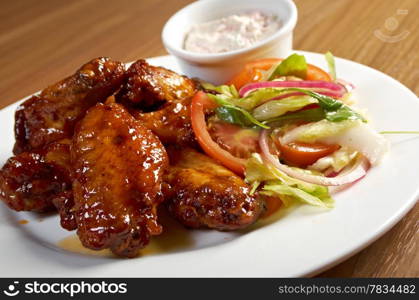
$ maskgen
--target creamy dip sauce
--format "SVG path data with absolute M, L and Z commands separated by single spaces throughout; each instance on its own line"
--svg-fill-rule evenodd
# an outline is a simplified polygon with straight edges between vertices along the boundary
M 190 29 L 185 38 L 184 45 L 184 49 L 192 52 L 201 53 L 221 53 L 250 47 L 259 41 L 267 38 L 272 35 L 281 27 L 282 23 L 277 16 L 265 14 L 259 11 L 254 11 L 232 15 L 219 19 L 195 25 Z

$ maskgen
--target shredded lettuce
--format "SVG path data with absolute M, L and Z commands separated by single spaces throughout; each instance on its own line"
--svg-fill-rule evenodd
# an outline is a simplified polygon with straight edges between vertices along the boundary
M 262 186 L 261 193 L 272 196 L 277 196 L 288 205 L 295 203 L 305 203 L 311 205 L 329 208 L 332 207 L 334 202 L 330 195 L 327 187 L 309 183 L 290 177 L 279 170 L 263 162 L 259 154 L 254 153 L 250 159 L 248 159 L 246 166 L 246 181 L 252 185 L 256 182 L 258 186 Z
M 268 80 L 272 80 L 277 77 L 284 76 L 295 76 L 304 79 L 307 77 L 307 65 L 305 57 L 303 55 L 293 54 L 289 56 L 276 66 L 268 77 Z
M 216 86 L 210 83 L 205 82 L 201 82 L 202 87 L 207 90 L 212 91 L 214 91 L 225 96 L 225 97 L 232 98 L 239 98 L 239 94 L 237 90 L 234 85 L 229 85 L 231 86 L 225 85 Z
M 329 71 L 329 73 L 334 81 L 336 80 L 336 73 L 335 60 L 333 55 L 329 50 L 326 54 L 325 52 L 325 58 L 327 62 Z
M 351 150 L 347 147 L 343 146 L 340 149 L 329 155 L 321 158 L 314 163 L 308 167 L 308 169 L 318 171 L 325 171 L 330 169 L 336 172 L 340 172 L 344 168 L 350 164 L 356 157 L 358 153 L 357 151 Z
M 317 102 L 324 112 L 324 118 L 332 122 L 340 122 L 346 120 L 361 120 L 366 123 L 366 120 L 363 116 L 340 101 L 332 98 L 306 89 L 296 88 L 261 88 L 251 93 L 244 98 L 232 100 L 234 104 L 247 110 L 251 110 L 258 106 L 262 102 L 277 97 L 286 92 L 300 92 L 312 98 L 308 104 Z M 280 103 L 288 99 L 284 99 L 276 102 Z M 260 119 L 257 116 L 256 119 Z M 266 118 L 262 119 L 266 121 Z M 270 101 L 265 104 L 269 103 Z
M 284 93 L 289 92 L 300 92 L 316 100 L 325 113 L 324 118 L 333 122 L 340 122 L 346 120 L 361 120 L 366 123 L 366 119 L 360 114 L 345 104 L 341 101 L 332 98 L 306 89 L 296 88 L 261 88 L 254 91 L 244 98 L 240 98 L 238 93 L 234 86 L 229 86 L 225 85 L 217 86 L 207 83 L 201 83 L 205 89 L 217 92 L 215 95 L 208 93 L 208 96 L 218 103 L 221 106 L 229 106 L 243 109 L 249 112 L 254 109 L 257 111 L 253 114 L 257 120 L 264 121 L 283 114 L 282 110 L 286 107 L 295 107 L 295 109 L 291 109 L 285 110 L 285 112 L 298 110 L 297 107 L 303 108 L 297 104 L 298 100 L 289 100 L 294 98 L 284 99 L 270 105 L 274 100 L 261 105 L 261 108 L 257 107 L 261 103 L 279 96 Z M 266 112 L 268 107 L 270 107 L 280 106 L 279 113 L 272 112 L 273 116 L 267 117 L 261 112 Z M 313 99 L 307 101 L 307 97 L 299 97 L 309 104 L 314 103 Z M 262 127 L 253 120 L 252 123 Z M 288 105 L 287 100 L 293 105 Z
M 252 126 L 252 124 L 265 129 L 269 129 L 270 127 L 260 122 L 256 119 L 246 110 L 242 108 L 235 105 L 231 101 L 232 98 L 225 94 L 219 94 L 215 95 L 207 93 L 208 97 L 215 101 L 219 106 L 215 110 L 218 117 L 222 120 L 231 123 L 246 127 Z
M 261 88 L 251 92 L 245 97 L 241 98 L 237 90 L 233 85 L 229 86 L 227 85 L 215 86 L 209 83 L 201 82 L 202 86 L 208 91 L 207 95 L 220 106 L 215 111 L 219 119 L 231 123 L 239 125 L 243 127 L 259 127 L 267 129 L 271 127 L 265 124 L 284 124 L 288 120 L 292 123 L 298 120 L 313 122 L 323 119 L 336 123 L 348 120 L 361 120 L 366 122 L 365 118 L 360 114 L 349 107 L 342 102 L 327 96 L 312 91 L 307 89 L 295 88 Z M 279 76 L 297 76 L 301 78 L 305 78 L 307 70 L 307 64 L 303 55 L 292 54 L 273 69 L 272 73 L 269 77 L 269 81 Z M 307 112 L 299 112 L 293 115 L 289 114 L 313 103 L 318 103 L 321 109 L 311 110 Z M 279 100 L 270 100 L 287 92 L 299 92 L 305 94 L 305 96 L 295 96 Z M 325 56 L 329 63 L 331 73 L 335 74 L 333 55 L 329 51 Z
M 283 142 L 288 143 L 294 141 L 304 142 L 309 143 L 313 143 L 319 140 L 339 135 L 343 133 L 343 132 L 360 124 L 363 124 L 358 121 L 354 120 L 348 120 L 340 122 L 331 122 L 327 120 L 323 120 L 316 122 L 307 124 L 299 127 L 294 130 L 289 132 L 283 136 Z
M 215 111 L 219 119 L 229 123 L 235 124 L 244 127 L 251 127 L 254 125 L 262 128 L 269 129 L 270 127 L 260 122 L 256 119 L 248 112 L 242 108 L 231 105 L 226 105 L 215 108 Z
M 323 112 L 317 111 L 299 115 L 298 118 L 307 121 L 316 121 L 320 119 L 325 119 L 329 121 L 338 123 L 347 120 L 361 120 L 366 122 L 364 117 L 340 101 L 336 100 L 332 98 L 309 90 L 297 88 L 262 88 L 255 91 L 243 98 L 239 98 L 237 91 L 234 87 L 225 85 L 216 87 L 210 84 L 203 85 L 217 92 L 217 94 L 206 93 L 208 96 L 217 103 L 220 107 L 215 110 L 220 119 L 232 123 L 246 127 L 255 126 L 263 128 L 270 128 L 265 123 L 271 123 L 286 113 L 298 110 L 312 103 L 318 103 Z M 274 98 L 286 92 L 301 92 L 308 96 L 295 96 L 279 100 L 272 100 L 260 105 L 261 102 Z M 295 116 L 290 116 L 290 119 L 296 120 Z M 282 119 L 284 121 L 287 117 Z M 267 121 L 263 123 L 260 121 Z
M 309 96 L 295 96 L 279 100 L 275 100 L 269 101 L 257 107 L 253 110 L 252 114 L 257 120 L 262 121 L 268 120 L 283 115 L 288 112 L 293 111 L 299 110 L 304 107 L 310 104 L 317 103 L 317 100 Z
M 309 90 L 297 88 L 288 88 L 281 91 L 289 90 L 290 91 L 297 91 L 305 94 L 317 99 L 320 106 L 325 112 L 325 118 L 332 122 L 340 122 L 346 120 L 362 120 L 363 122 L 367 122 L 365 118 L 360 114 L 349 107 L 342 102 L 338 100 L 332 98 Z
M 209 83 L 202 82 L 201 85 L 207 90 L 214 91 L 218 93 L 216 94 L 207 93 L 208 97 L 214 101 L 220 106 L 215 109 L 215 111 L 218 117 L 222 120 L 230 123 L 239 125 L 243 127 L 250 127 L 254 125 L 263 128 L 268 129 L 270 127 L 260 122 L 251 115 L 249 111 L 237 104 L 240 104 L 240 98 L 238 93 L 236 89 L 233 85 L 229 86 L 227 85 L 215 86 Z
M 282 184 L 269 183 L 264 185 L 263 190 L 266 191 L 261 193 L 271 196 L 278 196 L 282 200 L 284 200 L 286 206 L 289 206 L 293 204 L 293 202 L 300 202 L 314 206 L 329 208 L 333 208 L 333 201 L 331 197 L 323 197 L 325 193 L 322 191 L 318 190 L 310 192 L 307 192 L 300 188 Z
M 320 108 L 312 108 L 314 109 L 309 109 L 301 111 L 290 113 L 288 113 L 284 115 L 270 119 L 264 122 L 265 123 L 272 125 L 272 127 L 277 127 L 282 126 L 285 124 L 291 124 L 295 122 L 305 121 L 308 122 L 314 122 L 319 121 L 325 118 L 325 116 L 324 111 Z
M 263 88 L 255 90 L 248 95 L 246 97 L 234 100 L 234 102 L 236 105 L 248 110 L 252 110 L 253 109 L 261 103 L 267 100 L 269 100 L 281 94 L 281 89 L 275 88 Z

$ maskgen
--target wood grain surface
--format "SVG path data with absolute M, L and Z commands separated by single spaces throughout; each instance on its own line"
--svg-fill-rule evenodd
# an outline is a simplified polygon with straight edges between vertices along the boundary
M 0 1 L 0 108 L 40 89 L 70 74 L 83 63 L 96 56 L 107 56 L 124 61 L 166 54 L 160 38 L 161 29 L 167 19 L 180 8 L 192 1 L 188 0 L 121 0 L 117 1 L 85 0 L 72 1 L 66 0 L 16 0 L 12 1 Z M 295 33 L 294 48 L 317 52 L 331 51 L 337 56 L 353 60 L 372 67 L 392 76 L 419 95 L 419 6 L 417 0 L 297 0 L 299 19 Z M 318 276 L 361 277 L 419 277 L 418 232 L 419 208 L 417 204 L 395 227 L 364 250 Z

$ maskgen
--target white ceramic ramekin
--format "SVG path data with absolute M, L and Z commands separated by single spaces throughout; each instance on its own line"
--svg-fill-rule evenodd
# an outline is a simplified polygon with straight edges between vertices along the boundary
M 246 62 L 259 58 L 270 57 L 284 57 L 290 54 L 292 47 L 292 40 L 293 30 L 297 21 L 297 10 L 295 4 L 290 0 L 206 0 L 195 2 L 181 9 L 168 20 L 163 29 L 162 36 L 162 40 L 168 52 L 176 58 L 183 72 L 191 77 L 197 77 L 215 84 L 220 84 L 225 82 L 241 69 Z M 185 35 L 189 30 L 192 25 L 224 17 L 230 15 L 251 10 L 258 10 L 265 13 L 277 15 L 282 20 L 282 25 L 278 31 L 270 37 L 255 44 L 251 47 L 223 53 L 209 54 L 196 53 L 184 50 L 183 46 Z

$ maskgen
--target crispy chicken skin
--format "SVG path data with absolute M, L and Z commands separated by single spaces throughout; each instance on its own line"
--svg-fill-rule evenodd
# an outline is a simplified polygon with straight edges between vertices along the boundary
M 59 194 L 58 196 L 54 197 L 52 201 L 60 216 L 60 223 L 63 228 L 71 231 L 77 229 L 77 226 L 74 211 L 74 200 L 72 188 Z
M 118 256 L 133 257 L 137 255 L 139 250 L 149 242 L 150 236 L 161 234 L 162 228 L 157 222 L 156 208 L 163 199 L 161 188 L 164 172 L 168 164 L 167 154 L 163 146 L 157 137 L 129 114 L 121 105 L 116 103 L 106 104 L 99 103 L 88 111 L 84 119 L 77 125 L 71 148 L 71 160 L 75 169 L 75 179 L 73 183 L 73 189 L 75 205 L 74 210 L 78 229 L 77 233 L 84 246 L 93 249 L 100 249 L 109 248 Z
M 16 142 L 14 148 L 14 154 L 18 154 L 35 149 L 64 138 L 71 138 L 75 124 L 82 118 L 87 110 L 96 103 L 104 100 L 119 89 L 123 81 L 125 74 L 124 65 L 119 62 L 110 60 L 109 58 L 96 58 L 82 66 L 75 74 L 43 90 L 39 95 L 33 96 L 20 105 L 15 114 L 15 132 Z
M 29 211 L 42 212 L 54 210 L 53 199 L 68 191 L 71 191 L 70 159 L 69 150 L 70 141 L 66 139 L 58 142 L 52 143 L 45 147 L 31 152 L 26 152 L 10 158 L 0 171 L 0 198 L 12 209 L 19 211 Z
M 190 118 L 190 108 L 191 100 L 197 90 L 197 84 L 192 80 L 167 69 L 160 67 L 151 66 L 144 60 L 139 60 L 131 65 L 127 72 L 127 76 L 125 84 L 116 97 L 117 101 L 123 103 L 134 117 L 142 122 L 142 124 L 154 132 L 164 144 L 172 144 L 192 146 L 196 146 L 195 137 L 192 128 Z
M 192 147 L 197 147 L 197 144 L 190 120 L 190 109 L 191 99 L 186 99 L 177 103 L 167 103 L 160 109 L 156 111 L 145 113 L 143 113 L 137 110 L 130 110 L 131 114 L 146 127 L 154 132 L 165 145 L 172 145 L 170 144 Z
M 142 108 L 147 108 L 163 102 L 175 102 L 183 99 L 190 98 L 196 93 L 196 86 L 195 82 L 185 76 L 183 76 L 162 67 L 152 66 L 148 64 L 145 60 L 141 59 L 131 65 L 127 71 L 127 78 L 123 87 L 117 97 L 121 102 L 130 103 L 137 103 Z
M 249 188 L 242 179 L 207 156 L 189 148 L 178 150 L 170 148 L 169 152 L 171 165 L 165 176 L 165 183 L 164 193 L 170 213 L 179 221 L 187 227 L 195 228 L 206 227 L 219 230 L 235 230 L 243 228 L 255 222 L 263 209 L 263 204 L 260 200 L 249 194 Z

